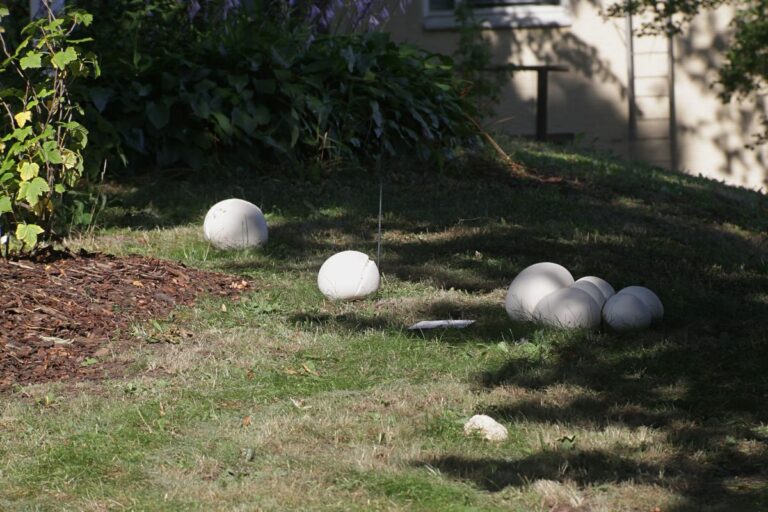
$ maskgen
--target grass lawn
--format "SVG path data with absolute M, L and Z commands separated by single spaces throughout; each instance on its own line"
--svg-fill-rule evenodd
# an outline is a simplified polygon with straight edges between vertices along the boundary
M 0 397 L 0 510 L 293 510 L 718 511 L 768 511 L 768 197 L 714 182 L 559 149 L 510 143 L 509 150 L 532 171 L 530 176 L 514 176 L 491 161 L 469 162 L 465 171 L 441 174 L 391 169 L 385 177 L 381 290 L 369 300 L 341 304 L 325 300 L 316 287 L 316 273 L 325 258 L 340 250 L 355 249 L 375 254 L 379 180 L 358 174 L 308 184 L 273 177 L 223 178 L 217 183 L 176 180 L 115 189 L 97 234 L 68 241 L 70 246 L 121 254 L 136 253 L 179 260 L 190 266 L 235 274 L 254 281 L 254 290 L 238 303 L 208 298 L 163 320 L 135 325 L 130 376 L 90 383 L 30 385 Z M 576 276 L 602 276 L 617 289 L 637 284 L 656 290 L 667 314 L 661 326 L 635 333 L 565 331 L 509 321 L 502 305 L 507 286 L 521 269 L 540 260 L 561 263 Z M 265 250 L 233 253 L 214 250 L 202 239 L 201 220 L 212 203 L 236 195 L 263 206 L 271 230 Z M 496 444 L 462 435 L 462 424 L 475 413 L 489 414 L 509 428 L 509 440 Z M 478 321 L 468 329 L 417 334 L 404 329 L 418 319 L 466 318 Z M 179 344 L 147 343 L 153 331 L 174 325 L 196 334 Z

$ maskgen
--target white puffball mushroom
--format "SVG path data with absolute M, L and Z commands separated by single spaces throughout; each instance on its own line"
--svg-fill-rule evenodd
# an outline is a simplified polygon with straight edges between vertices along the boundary
M 241 199 L 231 198 L 217 203 L 210 208 L 205 217 L 203 225 L 204 237 L 219 249 L 237 249 L 258 247 L 267 243 L 268 237 L 268 230 L 266 221 L 262 212 L 256 205 Z
M 557 290 L 541 299 L 534 310 L 533 315 L 535 320 L 549 326 L 564 328 L 595 328 L 599 326 L 601 318 L 601 308 L 589 293 L 579 288 L 569 287 Z
M 606 324 L 616 331 L 626 331 L 643 329 L 649 327 L 651 323 L 652 317 L 650 310 L 640 299 L 629 293 L 618 293 L 607 300 L 603 308 L 602 317 Z
M 380 276 L 376 264 L 364 253 L 349 250 L 334 254 L 325 261 L 319 271 L 317 281 L 319 289 L 327 298 L 337 300 L 352 300 L 362 298 L 378 290 L 380 283 Z
M 607 300 L 616 293 L 614 288 L 606 281 L 600 277 L 592 276 L 586 276 L 577 280 L 576 283 L 585 282 L 591 283 L 597 287 L 602 293 L 606 301 Z
M 602 292 L 596 285 L 592 283 L 587 281 L 577 280 L 570 288 L 578 289 L 582 290 L 590 295 L 590 296 L 596 303 L 600 309 L 601 309 L 607 299 Z
M 654 292 L 647 288 L 642 286 L 631 286 L 621 289 L 617 294 L 631 294 L 643 302 L 648 308 L 651 314 L 653 324 L 658 323 L 663 319 L 664 313 L 664 308 L 662 302 Z
M 531 320 L 534 309 L 540 300 L 554 291 L 570 286 L 574 281 L 569 271 L 560 265 L 549 262 L 543 262 L 529 266 L 517 275 L 508 288 L 505 300 L 505 309 L 510 318 L 515 321 L 526 321 Z

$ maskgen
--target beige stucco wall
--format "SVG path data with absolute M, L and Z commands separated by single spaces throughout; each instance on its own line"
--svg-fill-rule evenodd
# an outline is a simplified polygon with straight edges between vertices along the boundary
M 600 10 L 610 2 L 571 0 L 572 25 L 559 28 L 498 28 L 486 30 L 484 34 L 493 45 L 495 62 L 529 65 L 549 63 L 569 66 L 569 73 L 550 73 L 548 131 L 552 133 L 574 133 L 581 144 L 670 167 L 672 163 L 669 141 L 668 63 L 666 38 L 635 38 L 635 89 L 638 110 L 637 141 L 629 144 L 629 115 L 626 23 L 624 19 L 604 19 Z M 735 101 L 726 106 L 720 102 L 713 87 L 719 55 L 715 49 L 725 45 L 730 12 L 725 8 L 699 17 L 686 35 L 675 40 L 675 91 L 677 126 L 677 169 L 755 189 L 768 189 L 768 148 L 746 149 L 752 134 L 760 129 L 755 104 Z M 519 72 L 511 79 L 493 118 L 486 120 L 486 125 L 518 135 L 532 135 L 535 127 L 536 74 L 529 72 Z M 387 28 L 396 40 L 412 42 L 432 51 L 451 54 L 459 37 L 454 30 L 427 30 L 423 28 L 424 0 L 414 0 L 405 13 L 392 18 Z
M 726 8 L 697 17 L 687 36 L 676 41 L 676 51 L 680 57 L 677 61 L 677 73 L 678 123 L 680 136 L 681 167 L 684 171 L 707 176 L 734 184 L 766 191 L 768 187 L 768 147 L 762 146 L 754 150 L 744 147 L 760 129 L 758 111 L 766 111 L 765 102 L 735 98 L 725 106 L 717 97 L 716 68 L 722 61 L 721 49 L 727 44 L 727 27 L 731 16 Z

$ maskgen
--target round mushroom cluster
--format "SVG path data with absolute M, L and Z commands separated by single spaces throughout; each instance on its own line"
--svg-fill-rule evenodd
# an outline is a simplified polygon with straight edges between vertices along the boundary
M 617 293 L 606 280 L 593 276 L 587 276 L 576 280 L 564 266 L 550 262 L 542 262 L 527 267 L 516 276 L 509 287 L 505 301 L 505 309 L 511 319 L 517 321 L 531 321 L 544 325 L 562 328 L 598 328 L 602 322 L 616 331 L 626 331 L 643 329 L 662 320 L 664 312 L 663 304 L 654 292 L 644 286 L 628 286 Z
M 261 209 L 248 201 L 236 198 L 230 198 L 217 203 L 208 210 L 203 223 L 204 238 L 217 248 L 224 250 L 258 248 L 264 246 L 268 240 L 268 226 Z M 318 287 L 327 298 L 335 300 L 352 300 L 361 299 L 376 292 L 380 285 L 380 275 L 376 263 L 363 253 L 349 250 L 334 254 L 324 262 L 318 273 Z

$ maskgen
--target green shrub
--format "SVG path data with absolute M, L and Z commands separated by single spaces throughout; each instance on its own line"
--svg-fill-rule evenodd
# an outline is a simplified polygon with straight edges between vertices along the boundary
M 0 226 L 6 237 L 13 236 L 22 245 L 21 249 L 35 249 L 39 238 L 48 241 L 57 228 L 67 224 L 65 212 L 78 210 L 73 206 L 84 169 L 82 152 L 88 142 L 88 131 L 77 120 L 81 108 L 71 98 L 69 88 L 73 79 L 99 72 L 93 56 L 82 51 L 81 46 L 86 40 L 71 38 L 74 27 L 91 23 L 91 16 L 85 12 L 73 11 L 56 19 L 51 15 L 28 24 L 18 33 L 19 41 L 9 45 L 0 30 L 4 59 L 0 65 L 0 106 L 7 121 L 0 130 Z M 0 21 L 9 15 L 8 8 L 0 4 Z M 7 257 L 10 239 L 6 238 L 5 253 Z
M 253 10 L 230 12 L 225 21 L 219 16 L 197 16 L 191 21 L 183 4 L 172 0 L 153 1 L 125 0 L 110 3 L 81 1 L 94 11 L 95 21 L 86 33 L 95 39 L 104 73 L 81 90 L 81 97 L 91 106 L 89 125 L 97 148 L 118 152 L 133 169 L 176 166 L 198 168 L 236 161 L 244 167 L 257 162 L 289 162 L 297 167 L 338 162 L 364 162 L 405 150 L 421 158 L 439 158 L 474 134 L 465 116 L 474 114 L 474 107 L 461 95 L 462 85 L 452 72 L 452 60 L 406 45 L 395 44 L 383 33 L 336 35 L 313 35 L 300 24 L 279 24 Z

